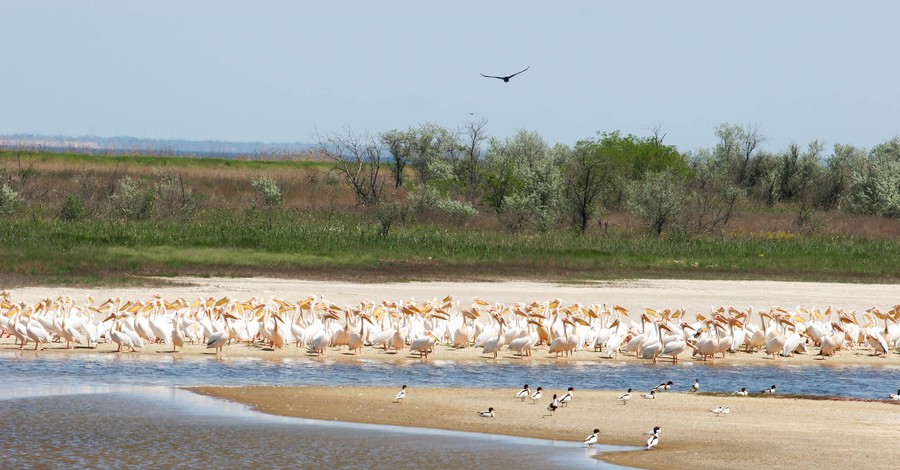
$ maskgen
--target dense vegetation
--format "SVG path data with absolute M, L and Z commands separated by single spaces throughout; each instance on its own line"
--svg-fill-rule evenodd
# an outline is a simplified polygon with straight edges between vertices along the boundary
M 323 136 L 319 150 L 303 157 L 266 160 L 133 156 L 102 156 L 10 150 L 0 152 L 0 255 L 4 260 L 3 282 L 123 282 L 133 275 L 277 275 L 370 280 L 434 278 L 455 279 L 539 278 L 576 280 L 627 277 L 755 278 L 892 281 L 900 279 L 900 137 L 869 150 L 838 144 L 829 153 L 817 142 L 771 154 L 760 150 L 762 138 L 757 128 L 723 125 L 716 129 L 716 146 L 687 154 L 665 143 L 659 131 L 646 138 L 612 132 L 568 146 L 547 144 L 537 133 L 523 131 L 505 139 L 489 138 L 483 121 L 455 131 L 431 124 L 373 135 L 345 133 Z

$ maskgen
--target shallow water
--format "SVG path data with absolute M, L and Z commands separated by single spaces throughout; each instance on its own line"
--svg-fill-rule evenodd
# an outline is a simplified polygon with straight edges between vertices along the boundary
M 17 377 L 15 382 L 7 381 L 0 394 L 15 393 L 16 382 L 25 386 L 21 393 L 53 394 L 53 387 L 90 383 L 94 388 L 119 384 L 157 386 L 240 385 L 349 385 L 394 386 L 405 383 L 419 387 L 486 387 L 519 388 L 524 383 L 543 387 L 609 390 L 645 390 L 665 381 L 674 381 L 674 390 L 686 390 L 699 378 L 703 392 L 731 392 L 744 387 L 754 393 L 776 384 L 778 393 L 859 398 L 884 399 L 900 385 L 900 366 L 741 365 L 679 364 L 566 363 L 533 365 L 500 363 L 406 362 L 398 364 L 375 361 L 335 362 L 317 359 L 184 357 L 168 354 L 80 354 L 66 355 L 2 351 L 0 355 L 0 380 L 5 376 Z
M 306 468 L 426 468 L 435 467 L 464 468 L 471 465 L 513 468 L 524 463 L 552 468 L 619 468 L 591 458 L 599 449 L 587 449 L 577 443 L 414 428 L 329 422 L 266 415 L 237 404 L 219 401 L 174 388 L 123 384 L 103 387 L 83 383 L 70 388 L 60 387 L 56 396 L 0 399 L 0 414 L 4 421 L 4 432 L 0 433 L 0 450 L 4 467 L 77 468 L 127 468 L 218 467 L 245 468 L 262 464 Z M 623 447 L 599 446 L 603 450 L 619 450 Z

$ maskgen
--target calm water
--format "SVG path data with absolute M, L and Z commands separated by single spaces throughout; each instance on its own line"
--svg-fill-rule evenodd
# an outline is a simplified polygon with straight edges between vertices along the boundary
M 138 357 L 86 356 L 54 357 L 0 354 L 0 415 L 3 421 L 0 444 L 3 468 L 152 468 L 228 466 L 234 468 L 269 465 L 309 468 L 430 468 L 438 461 L 441 467 L 466 468 L 473 466 L 497 468 L 533 467 L 562 468 L 620 469 L 592 458 L 599 451 L 627 449 L 607 445 L 588 450 L 578 443 L 415 428 L 329 422 L 265 415 L 241 405 L 219 401 L 177 389 L 172 385 L 235 385 L 255 383 L 328 383 L 328 380 L 298 382 L 299 377 L 315 375 L 317 365 L 327 374 L 343 377 L 340 383 L 364 383 L 346 375 L 366 371 L 365 381 L 376 371 L 366 368 L 310 363 L 288 375 L 282 371 L 293 369 L 293 363 L 278 364 L 267 361 L 228 361 Z
M 0 352 L 0 379 L 9 376 L 16 380 L 5 380 L 4 388 L 24 386 L 32 393 L 87 382 L 95 386 L 114 385 L 180 386 L 207 385 L 351 385 L 396 386 L 403 383 L 421 387 L 495 387 L 518 388 L 524 383 L 547 388 L 562 388 L 573 386 L 579 389 L 622 390 L 627 389 L 646 390 L 664 381 L 673 380 L 675 390 L 686 390 L 699 378 L 703 391 L 730 392 L 745 387 L 753 393 L 776 384 L 779 393 L 881 399 L 900 388 L 900 366 L 830 366 L 694 364 L 623 364 L 603 363 L 547 364 L 543 365 L 439 362 L 390 364 L 376 361 L 334 362 L 309 359 L 282 359 L 187 357 L 165 354 L 98 354 L 68 355 L 10 352 Z

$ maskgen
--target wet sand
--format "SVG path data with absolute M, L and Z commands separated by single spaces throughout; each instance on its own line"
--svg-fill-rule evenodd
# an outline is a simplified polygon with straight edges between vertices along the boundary
M 366 387 L 200 387 L 191 389 L 198 393 L 245 404 L 266 413 L 315 419 L 436 428 L 580 442 L 596 427 L 601 429 L 600 444 L 643 446 L 647 437 L 641 434 L 655 426 L 661 426 L 660 443 L 655 450 L 617 453 L 603 457 L 610 462 L 622 465 L 654 469 L 682 468 L 705 469 L 738 468 L 894 468 L 900 453 L 896 441 L 900 428 L 900 403 L 798 399 L 781 397 L 745 397 L 698 395 L 667 392 L 655 400 L 642 400 L 638 392 L 626 407 L 616 400 L 620 392 L 588 391 L 577 390 L 572 404 L 549 417 L 546 407 L 553 393 L 564 394 L 564 387 L 547 390 L 539 405 L 524 404 L 513 398 L 516 389 L 410 389 L 403 404 L 392 403 L 397 389 Z M 497 416 L 491 419 L 478 417 L 476 411 L 495 407 Z M 719 406 L 730 406 L 730 415 L 718 417 L 709 410 Z

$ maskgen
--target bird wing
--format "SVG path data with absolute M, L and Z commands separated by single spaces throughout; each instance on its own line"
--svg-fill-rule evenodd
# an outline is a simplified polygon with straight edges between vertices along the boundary
M 505 78 L 511 78 L 526 71 L 531 67 L 529 66 L 527 66 L 526 69 L 524 69 L 511 75 Z
M 482 74 L 481 75 L 482 77 L 489 78 L 503 79 L 506 77 L 493 76 Z

